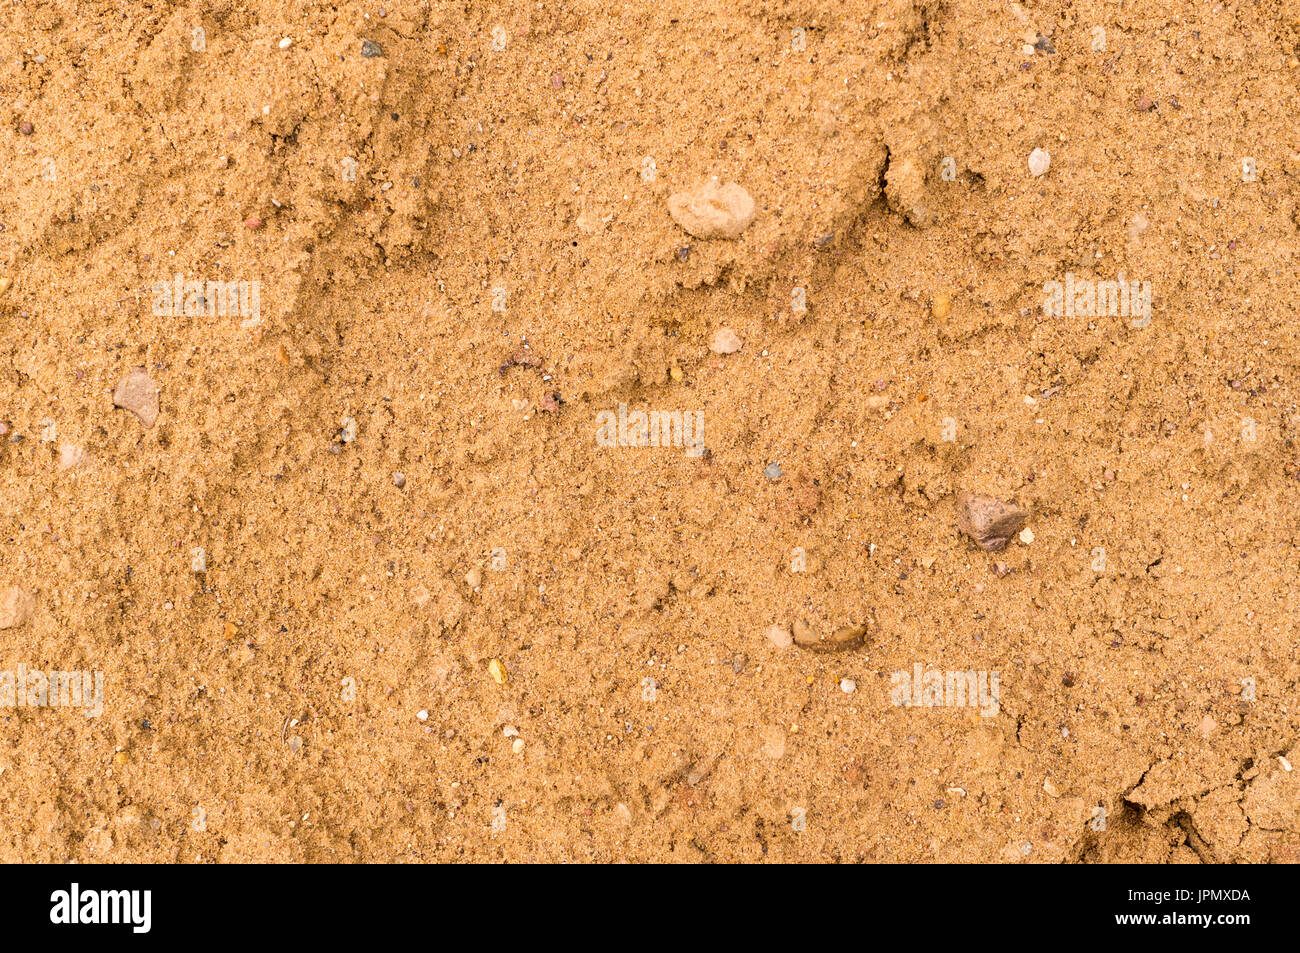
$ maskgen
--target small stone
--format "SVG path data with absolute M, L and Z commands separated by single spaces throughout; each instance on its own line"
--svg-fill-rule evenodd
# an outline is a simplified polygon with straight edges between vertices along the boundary
M 1055 784 L 1049 779 L 1045 779 L 1043 786 L 1043 790 L 1047 793 L 1049 797 L 1058 798 L 1060 793 Z
M 506 667 L 499 659 L 494 658 L 489 661 L 488 667 L 488 671 L 493 680 L 499 685 L 505 685 L 509 677 Z
M 24 120 L 19 125 L 18 130 L 21 135 L 28 136 L 32 135 L 34 132 L 34 125 L 29 121 Z
M 1020 531 L 1018 538 L 1025 545 L 1031 544 L 1035 540 L 1035 535 L 1032 529 L 1027 527 Z
M 422 709 L 416 713 L 416 718 L 422 722 L 427 721 L 429 715 L 428 711 Z
M 522 752 L 525 746 L 525 741 L 521 738 L 516 738 L 512 743 L 511 748 L 513 753 L 518 754 Z
M 0 276 L 0 296 L 3 296 L 9 290 L 12 285 L 12 279 L 7 275 L 5 276 Z
M 766 635 L 767 640 L 775 647 L 779 649 L 788 649 L 793 643 L 793 638 L 791 632 L 783 626 L 774 624 L 767 630 Z
M 556 90 L 561 90 L 564 86 L 564 78 L 562 74 L 558 72 L 551 74 L 550 81 L 551 87 Z
M 731 666 L 734 673 L 739 674 L 743 671 L 748 660 L 747 656 L 743 653 L 737 653 L 732 657 Z
M 764 470 L 765 476 L 771 481 L 775 481 L 781 477 L 783 471 L 777 462 L 772 462 L 767 465 Z
M 114 406 L 127 410 L 136 416 L 146 429 L 153 427 L 159 414 L 159 404 L 157 384 L 149 377 L 145 366 L 138 366 L 121 379 L 114 392 L 113 398 Z
M 826 634 L 812 627 L 803 619 L 795 621 L 793 632 L 794 643 L 801 647 L 821 652 L 840 651 L 855 648 L 861 645 L 868 629 L 865 624 L 841 626 Z
M 721 185 L 717 176 L 694 188 L 675 193 L 668 198 L 669 213 L 675 222 L 693 237 L 704 240 L 720 239 L 729 240 L 738 238 L 752 222 L 755 216 L 755 202 L 744 188 L 734 183 Z
M 60 447 L 59 469 L 64 470 L 69 470 L 77 468 L 85 461 L 86 453 L 79 445 L 64 443 Z
M 482 584 L 482 575 L 479 569 L 473 568 L 466 573 L 464 579 L 465 583 L 472 589 L 476 589 Z
M 402 489 L 406 484 L 406 477 L 400 472 L 395 472 L 393 475 L 392 480 L 395 487 Z
M 343 443 L 350 443 L 356 440 L 358 429 L 357 421 L 349 416 L 345 416 L 341 421 L 341 429 L 340 436 Z
M 366 58 L 375 58 L 383 55 L 383 49 L 380 43 L 367 39 L 362 42 L 361 55 Z
M 729 354 L 737 352 L 743 346 L 741 340 L 734 330 L 728 327 L 720 327 L 714 334 L 710 344 L 710 349 L 717 354 Z
M 839 682 L 839 686 L 841 691 L 846 694 L 851 694 L 856 691 L 857 683 L 853 679 L 843 678 Z
M 22 625 L 29 619 L 35 608 L 35 601 L 33 596 L 24 588 L 17 586 L 11 586 L 0 590 L 0 629 L 16 628 Z
M 206 572 L 207 566 L 206 557 L 206 553 L 203 547 L 196 547 L 190 551 L 192 557 L 191 566 L 192 572 L 201 573 Z
M 1061 683 L 1064 687 L 1069 688 L 1074 686 L 1076 682 L 1075 677 L 1072 673 L 1066 673 L 1062 675 Z
M 958 500 L 959 513 L 957 525 L 960 530 L 970 536 L 983 550 L 995 551 L 1003 549 L 1013 534 L 1019 531 L 1028 518 L 1028 512 L 1013 502 L 1004 502 L 993 497 L 975 494 L 963 493 Z
M 507 725 L 503 727 L 503 736 L 507 738 L 514 738 L 519 737 L 518 729 L 512 725 Z
M 54 443 L 57 439 L 57 423 L 51 418 L 46 418 L 41 421 L 41 439 L 42 443 Z
M 292 38 L 286 37 L 280 40 L 278 45 L 279 49 L 283 50 L 287 49 L 291 46 L 293 42 Z
M 259 216 L 252 216 L 244 221 L 244 226 L 251 230 L 257 230 L 263 227 L 264 222 Z
M 1040 177 L 1048 171 L 1051 162 L 1050 155 L 1046 150 L 1039 148 L 1035 148 L 1030 154 L 1028 158 L 1028 163 L 1029 171 L 1036 177 Z
M 1199 731 L 1203 738 L 1208 738 L 1216 731 L 1218 726 L 1216 721 L 1211 715 L 1206 714 L 1201 721 L 1199 725 Z

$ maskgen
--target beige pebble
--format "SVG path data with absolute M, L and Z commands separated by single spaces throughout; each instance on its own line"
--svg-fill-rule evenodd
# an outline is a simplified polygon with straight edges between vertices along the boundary
M 1205 738 L 1210 737 L 1216 731 L 1218 726 L 1216 721 L 1211 715 L 1206 714 L 1201 721 L 1199 727 L 1200 734 Z
M 35 608 L 35 598 L 25 589 L 18 586 L 11 586 L 0 590 L 0 629 L 16 628 L 24 624 L 30 617 Z
M 1060 794 L 1059 790 L 1053 782 L 1049 779 L 1044 780 L 1043 789 L 1051 798 L 1058 798 Z
M 159 412 L 158 388 L 149 376 L 145 367 L 139 365 L 121 379 L 114 392 L 113 401 L 115 406 L 127 410 L 136 416 L 147 429 L 153 427 Z
M 1035 535 L 1032 529 L 1026 526 L 1019 534 L 1019 538 L 1022 543 L 1027 545 L 1032 543 L 1035 539 Z
M 778 624 L 774 624 L 767 631 L 766 636 L 768 641 L 775 647 L 779 649 L 785 649 L 790 647 L 793 643 L 793 638 L 791 632 L 786 628 Z
M 710 349 L 717 354 L 729 354 L 737 352 L 743 346 L 741 340 L 734 330 L 728 327 L 722 327 L 715 331 L 710 344 Z
M 1051 162 L 1050 155 L 1046 150 L 1039 148 L 1035 148 L 1030 154 L 1028 158 L 1028 166 L 1030 173 L 1036 177 L 1040 177 L 1048 171 Z
M 86 454 L 83 448 L 73 444 L 65 443 L 60 446 L 59 469 L 64 470 L 70 470 L 79 467 L 85 460 Z
M 473 568 L 466 573 L 464 579 L 465 583 L 472 589 L 476 589 L 482 584 L 482 575 L 479 569 Z
M 494 658 L 489 661 L 488 668 L 489 674 L 498 685 L 503 685 L 507 682 L 509 677 L 508 672 L 505 666 L 499 659 Z
M 721 184 L 716 176 L 701 185 L 675 193 L 668 198 L 669 212 L 674 221 L 692 236 L 702 240 L 721 239 L 736 239 L 751 224 L 755 215 L 755 202 L 744 188 L 734 183 Z
M 1013 502 L 1005 502 L 994 497 L 976 494 L 964 493 L 958 498 L 958 528 L 972 538 L 982 549 L 994 551 L 1004 548 L 1011 537 L 1019 531 L 1028 518 L 1028 512 Z

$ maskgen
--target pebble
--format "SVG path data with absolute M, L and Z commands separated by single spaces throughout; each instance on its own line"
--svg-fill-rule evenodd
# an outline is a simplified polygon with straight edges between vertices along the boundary
M 765 475 L 770 481 L 774 481 L 778 479 L 782 476 L 782 469 L 776 461 L 768 464 L 764 471 Z
M 734 183 L 721 184 L 717 176 L 694 188 L 675 193 L 668 198 L 669 213 L 673 220 L 688 233 L 701 240 L 723 239 L 728 240 L 736 239 L 749 227 L 755 216 L 755 202 L 744 188 Z
M 775 647 L 779 649 L 788 649 L 793 643 L 793 638 L 791 632 L 783 626 L 774 624 L 767 630 L 766 635 L 767 640 Z
M 805 621 L 801 619 L 795 621 L 793 629 L 794 642 L 801 647 L 821 652 L 840 651 L 855 648 L 861 645 L 865 637 L 867 629 L 866 624 L 840 626 L 827 635 L 814 628 Z
M 74 444 L 64 443 L 60 447 L 59 469 L 68 470 L 78 467 L 85 461 L 86 453 L 83 448 Z
M 286 37 L 280 40 L 278 45 L 281 50 L 287 49 L 291 46 L 293 42 L 292 38 Z
M 932 302 L 932 313 L 934 317 L 941 320 L 947 318 L 951 312 L 951 295 L 942 292 L 934 295 Z
M 29 121 L 24 120 L 19 125 L 18 130 L 21 135 L 28 136 L 32 135 L 34 132 L 34 125 Z
M 206 572 L 207 566 L 205 549 L 201 547 L 196 547 L 191 552 L 192 558 L 191 567 L 192 571 L 199 573 Z
M 252 216 L 245 220 L 244 223 L 245 227 L 251 230 L 256 230 L 262 228 L 264 223 L 260 217 Z
M 57 423 L 51 418 L 44 418 L 41 423 L 41 441 L 44 443 L 54 443 L 57 439 Z
M 30 617 L 35 608 L 35 601 L 33 596 L 24 588 L 17 586 L 11 586 L 0 590 L 0 629 L 16 628 L 24 624 Z
M 511 748 L 513 753 L 518 754 L 522 752 L 525 746 L 525 741 L 521 738 L 516 738 L 512 743 Z
M 958 499 L 958 528 L 972 538 L 983 550 L 994 551 L 1003 549 L 1011 537 L 1021 529 L 1028 517 L 1028 512 L 1013 502 L 1005 502 L 991 496 L 963 493 Z
M 1022 543 L 1027 545 L 1032 543 L 1035 539 L 1035 535 L 1031 528 L 1025 527 L 1019 534 L 1019 539 Z
M 381 45 L 374 41 L 367 39 L 362 44 L 361 55 L 366 58 L 373 58 L 383 56 L 383 49 Z
M 343 443 L 350 443 L 356 440 L 358 429 L 357 421 L 349 416 L 345 416 L 341 421 L 341 438 Z
M 1051 162 L 1050 155 L 1046 150 L 1039 148 L 1035 148 L 1030 154 L 1028 158 L 1028 166 L 1031 173 L 1036 177 L 1040 177 L 1048 171 Z
M 114 392 L 113 398 L 114 406 L 127 410 L 136 416 L 146 428 L 153 428 L 159 413 L 158 387 L 149 376 L 144 366 L 138 366 L 120 380 Z
M 476 589 L 482 584 L 482 574 L 476 567 L 467 572 L 464 578 L 465 583 L 472 589 Z
M 395 472 L 392 478 L 393 484 L 399 489 L 405 488 L 406 480 L 405 475 L 400 472 Z
M 721 327 L 715 331 L 710 344 L 710 350 L 717 354 L 730 354 L 739 351 L 743 345 L 741 340 L 734 330 L 728 327 Z
M 489 661 L 488 667 L 488 671 L 493 680 L 499 685 L 505 685 L 509 677 L 508 672 L 505 666 L 499 659 L 494 658 Z
M 0 276 L 0 296 L 2 296 L 8 291 L 12 284 L 12 279 L 8 276 Z
M 853 679 L 843 678 L 839 682 L 839 686 L 841 691 L 846 694 L 851 694 L 856 691 L 857 685 Z

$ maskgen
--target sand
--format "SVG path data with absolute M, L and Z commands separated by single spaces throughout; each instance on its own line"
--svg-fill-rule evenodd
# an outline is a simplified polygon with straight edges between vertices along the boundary
M 1 860 L 104 862 L 662 861 L 1295 862 L 1300 859 L 1296 614 L 1298 455 L 1296 280 L 1300 2 L 1252 3 L 741 0 L 727 3 L 75 4 L 26 0 L 0 9 L 0 428 L 0 669 Z M 987 550 L 958 528 L 968 494 L 1024 509 L 1024 527 Z M 82 698 L 41 690 L 34 672 L 85 672 Z

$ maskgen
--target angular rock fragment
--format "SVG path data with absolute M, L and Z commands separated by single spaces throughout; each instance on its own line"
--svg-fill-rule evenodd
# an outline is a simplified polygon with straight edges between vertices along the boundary
M 1023 526 L 1030 513 L 1013 502 L 1005 502 L 994 497 L 964 492 L 958 499 L 958 528 L 969 536 L 983 549 L 990 551 L 1002 550 L 1007 543 Z
M 747 191 L 735 183 L 721 184 L 716 176 L 705 183 L 692 189 L 677 192 L 668 198 L 669 213 L 675 222 L 691 235 L 702 240 L 738 238 L 755 218 L 755 203 Z
M 135 368 L 120 381 L 114 393 L 113 400 L 115 406 L 129 411 L 135 415 L 146 428 L 151 428 L 156 421 L 159 411 L 158 390 L 156 385 L 149 376 L 145 367 L 140 366 Z
M 866 624 L 842 626 L 828 633 L 815 629 L 805 621 L 801 619 L 795 621 L 793 628 L 793 638 L 796 645 L 816 651 L 826 652 L 846 650 L 858 647 L 863 643 L 867 630 Z

